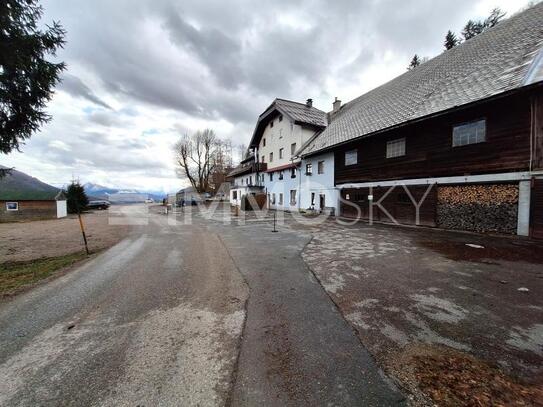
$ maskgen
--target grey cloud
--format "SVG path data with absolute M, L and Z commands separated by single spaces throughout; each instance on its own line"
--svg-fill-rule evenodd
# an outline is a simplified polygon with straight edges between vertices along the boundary
M 482 0 L 461 0 L 437 3 L 432 0 L 418 0 L 407 3 L 393 0 L 313 0 L 260 2 L 252 0 L 211 1 L 191 0 L 97 0 L 82 2 L 66 0 L 43 0 L 46 21 L 60 20 L 67 31 L 67 44 L 58 57 L 68 63 L 69 70 L 61 86 L 63 91 L 107 109 L 81 115 L 77 120 L 67 114 L 56 115 L 49 129 L 33 138 L 25 148 L 25 153 L 34 154 L 45 163 L 65 163 L 69 167 L 85 167 L 88 173 L 97 170 L 133 176 L 168 174 L 170 158 L 149 156 L 145 135 L 135 142 L 133 137 L 115 138 L 107 131 L 123 134 L 151 110 L 156 110 L 162 120 L 170 120 L 180 132 L 209 121 L 225 121 L 227 126 L 215 129 L 220 136 L 229 137 L 236 143 L 247 142 L 259 114 L 276 96 L 302 101 L 308 97 L 331 101 L 333 96 L 349 101 L 341 92 L 349 92 L 350 97 L 359 95 L 360 76 L 390 62 L 389 75 L 402 74 L 413 53 L 430 56 L 441 52 L 443 36 L 448 29 L 458 30 L 468 18 L 477 17 L 472 13 Z M 71 150 L 70 154 L 47 146 L 51 140 L 62 140 Z M 103 132 L 88 134 L 83 129 L 90 124 L 102 126 Z M 101 87 L 93 90 L 75 75 L 91 79 Z M 117 112 L 112 113 L 108 104 L 96 95 L 116 101 Z
M 69 73 L 65 73 L 62 77 L 62 81 L 59 87 L 62 90 L 74 96 L 83 98 L 99 106 L 112 110 L 111 106 L 110 106 L 98 97 L 95 94 L 81 79 Z

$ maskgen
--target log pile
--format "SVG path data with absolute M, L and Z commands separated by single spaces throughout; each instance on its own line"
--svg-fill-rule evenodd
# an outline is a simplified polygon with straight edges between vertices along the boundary
M 438 187 L 437 225 L 444 228 L 482 232 L 515 234 L 517 226 L 518 198 L 518 185 L 474 185 Z

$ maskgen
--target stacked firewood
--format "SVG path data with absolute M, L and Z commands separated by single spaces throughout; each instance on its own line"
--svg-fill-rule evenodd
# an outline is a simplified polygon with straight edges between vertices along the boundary
M 442 203 L 455 205 L 460 204 L 474 203 L 481 204 L 512 203 L 514 204 L 518 203 L 518 186 L 509 184 L 494 184 L 490 185 L 477 185 L 455 186 L 444 186 L 438 188 L 438 202 Z
M 489 185 L 444 186 L 438 188 L 437 225 L 444 228 L 482 232 L 489 232 L 515 234 L 517 225 L 518 197 L 518 185 L 513 185 L 494 184 Z

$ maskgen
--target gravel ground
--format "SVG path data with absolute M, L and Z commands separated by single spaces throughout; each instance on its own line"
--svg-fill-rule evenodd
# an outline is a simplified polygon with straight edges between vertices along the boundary
M 420 359 L 435 353 L 457 352 L 454 358 L 469 360 L 458 355 L 474 356 L 488 365 L 489 369 L 498 369 L 530 386 L 543 383 L 543 249 L 540 244 L 523 240 L 423 229 L 415 229 L 363 224 L 343 226 L 333 222 L 310 228 L 314 237 L 303 252 L 303 258 L 316 275 L 325 289 L 355 329 L 363 342 L 387 370 L 395 375 L 414 393 L 418 392 L 413 370 L 405 368 L 411 363 L 401 355 L 409 353 Z M 420 395 L 420 403 L 425 404 L 424 396 Z
M 133 226 L 127 238 L 67 274 L 0 304 L 0 405 L 13 406 L 124 406 L 221 406 L 225 404 L 231 388 L 245 316 L 245 307 L 248 291 L 243 279 L 218 236 L 197 225 L 170 225 L 164 216 L 147 214 L 145 207 L 126 207 L 122 211 Z
M 74 214 L 65 218 L 48 220 L 13 223 L 0 223 L 0 262 L 9 261 L 23 261 L 46 257 L 56 257 L 84 250 L 84 246 L 78 219 Z M 117 218 L 114 207 L 108 211 L 96 211 L 83 214 L 83 219 L 90 250 L 95 251 L 112 246 L 128 234 L 130 226 L 125 224 L 110 224 L 110 218 Z

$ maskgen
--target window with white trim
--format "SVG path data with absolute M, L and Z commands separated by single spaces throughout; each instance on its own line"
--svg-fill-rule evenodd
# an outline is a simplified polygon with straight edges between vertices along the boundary
M 17 211 L 19 210 L 18 206 L 18 202 L 6 202 L 6 210 L 9 211 Z
M 296 195 L 297 191 L 295 190 L 290 190 L 290 205 L 292 206 L 296 205 Z
M 279 151 L 279 159 L 282 159 L 284 156 L 284 148 L 280 148 Z
M 308 163 L 307 165 L 306 163 L 306 175 L 312 175 L 312 163 Z
M 476 121 L 462 124 L 453 127 L 453 147 L 456 147 L 484 142 L 486 141 L 486 119 Z
M 391 158 L 400 157 L 405 155 L 406 143 L 405 137 L 400 139 L 392 140 L 387 142 L 386 149 L 386 158 Z
M 283 205 L 283 193 L 279 193 L 279 198 L 278 203 L 279 205 Z
M 272 202 L 271 202 L 274 206 L 276 203 L 276 195 L 274 192 L 272 195 Z
M 357 164 L 357 150 L 355 149 L 353 150 L 352 150 L 345 152 L 345 166 L 353 165 Z
M 325 162 L 323 161 L 318 161 L 318 174 L 324 174 L 324 166 Z

